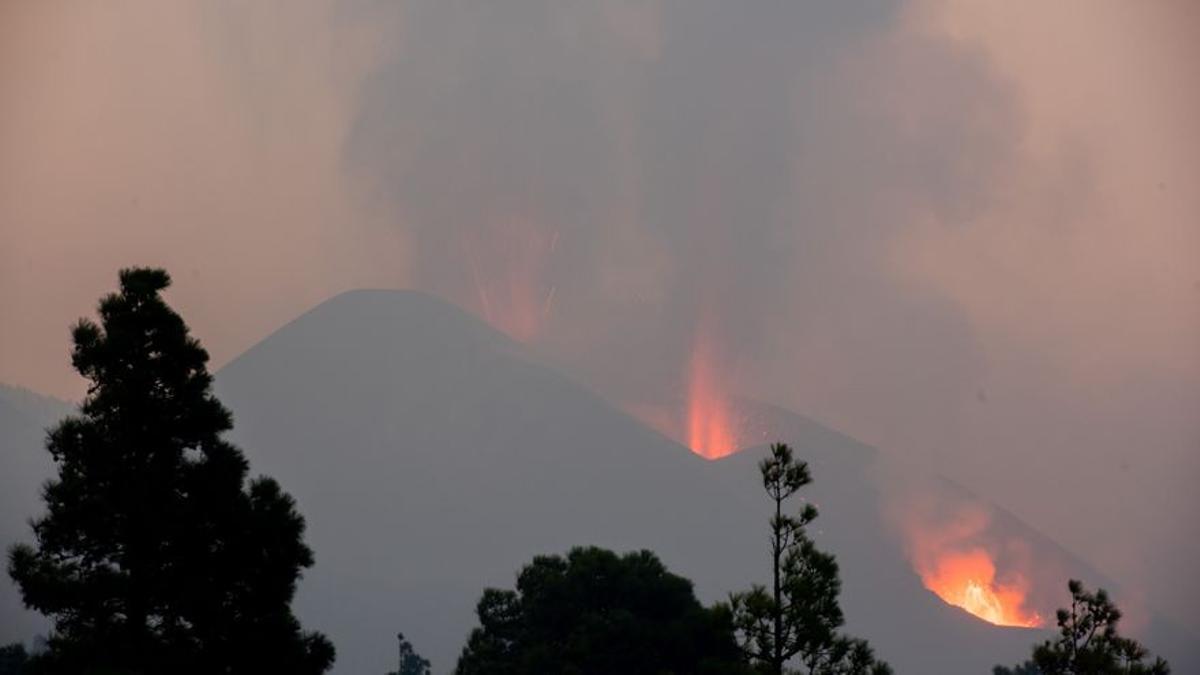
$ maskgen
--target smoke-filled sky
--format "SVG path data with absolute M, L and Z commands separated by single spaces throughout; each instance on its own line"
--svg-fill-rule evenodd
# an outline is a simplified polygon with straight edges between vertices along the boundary
M 693 351 L 702 345 L 723 388 L 793 408 L 895 453 L 928 463 L 1022 516 L 1183 620 L 1196 622 L 1200 456 L 1200 37 L 1200 4 L 1189 2 L 986 2 L 732 3 L 713 0 L 446 2 L 14 2 L 0 4 L 0 381 L 70 398 L 83 390 L 68 365 L 68 325 L 114 285 L 119 266 L 165 265 L 177 280 L 170 297 L 221 365 L 297 314 L 340 291 L 364 286 L 427 289 L 478 314 L 618 400 L 632 404 L 677 393 Z

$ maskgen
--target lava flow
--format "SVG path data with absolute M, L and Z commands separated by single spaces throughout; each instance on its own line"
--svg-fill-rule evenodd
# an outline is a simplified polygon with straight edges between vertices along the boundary
M 557 232 L 549 234 L 530 221 L 517 219 L 483 230 L 477 240 L 466 239 L 464 244 L 475 292 L 477 312 L 492 326 L 520 342 L 530 342 L 538 335 L 552 307 L 556 288 L 548 282 L 548 264 L 557 244 Z
M 943 554 L 934 561 L 931 568 L 921 575 L 926 588 L 932 591 L 949 604 L 959 607 L 988 622 L 1002 626 L 1037 627 L 1043 624 L 1038 614 L 1028 612 L 1023 609 L 1026 594 L 1021 584 L 1002 585 L 996 581 L 996 567 L 989 554 L 981 548 L 965 552 Z
M 977 503 L 947 494 L 936 484 L 917 481 L 888 499 L 888 516 L 904 536 L 908 555 L 925 588 L 937 595 L 943 601 L 995 625 L 1033 628 L 1043 626 L 1043 618 L 1030 606 L 1035 578 L 1032 551 L 1022 539 L 1004 531 L 993 519 L 990 510 Z
M 738 451 L 730 403 L 724 392 L 721 380 L 715 369 L 713 356 L 707 341 L 699 337 L 693 349 L 689 367 L 687 411 L 687 445 L 695 453 L 708 459 L 718 459 Z

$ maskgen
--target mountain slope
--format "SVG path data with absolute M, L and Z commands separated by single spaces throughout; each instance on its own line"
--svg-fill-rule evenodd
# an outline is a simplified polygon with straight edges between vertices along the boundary
M 423 294 L 392 291 L 356 291 L 333 298 L 279 330 L 217 373 L 217 393 L 236 415 L 233 439 L 243 445 L 255 473 L 274 475 L 298 500 L 318 562 L 301 584 L 296 604 L 306 626 L 326 631 L 338 647 L 338 673 L 382 673 L 393 666 L 395 632 L 403 631 L 440 672 L 449 672 L 474 621 L 473 608 L 484 586 L 511 587 L 516 571 L 535 554 L 562 552 L 574 545 L 595 544 L 620 550 L 653 548 L 672 570 L 695 580 L 699 596 L 708 603 L 767 579 L 766 505 L 755 466 L 764 448 L 752 448 L 718 462 L 708 462 L 625 414 L 584 387 L 542 364 L 514 342 L 451 305 Z M 903 478 L 904 469 L 867 446 L 786 410 L 742 401 L 762 425 L 763 439 L 787 440 L 812 467 L 815 480 L 803 493 L 822 509 L 812 533 L 821 547 L 838 554 L 849 631 L 866 638 L 902 673 L 944 674 L 989 671 L 992 664 L 1019 662 L 1044 631 L 995 627 L 950 606 L 923 588 L 888 517 L 896 510 L 889 487 Z M 4 543 L 30 539 L 25 520 L 40 511 L 36 490 L 52 469 L 43 447 L 43 429 L 68 411 L 67 404 L 0 387 L 0 534 Z M 993 508 L 995 526 L 1035 550 L 1058 586 L 1071 574 L 1111 587 L 1094 572 L 1011 515 Z M 46 621 L 20 609 L 16 591 L 6 579 L 0 585 L 0 644 L 46 632 Z M 1188 636 L 1152 625 L 1150 646 L 1174 661 L 1178 673 L 1192 666 L 1178 659 L 1196 644 Z M 944 480 L 924 484 L 921 493 L 967 502 L 971 495 Z
M 418 293 L 364 290 L 339 296 L 294 321 L 223 369 L 217 376 L 219 396 L 235 411 L 236 434 L 257 470 L 273 475 L 298 499 L 318 561 L 303 583 L 298 603 L 307 624 L 327 631 L 339 648 L 338 673 L 381 672 L 391 664 L 394 634 L 401 630 L 440 671 L 449 671 L 474 621 L 473 605 L 486 585 L 511 586 L 515 572 L 536 553 L 560 552 L 576 544 L 655 549 L 672 569 L 693 579 L 702 598 L 711 602 L 766 578 L 765 537 L 766 506 L 754 465 L 761 452 L 746 452 L 722 462 L 707 462 L 620 412 L 584 388 L 527 357 L 520 347 L 452 306 Z M 979 671 L 1023 656 L 1036 635 L 979 622 L 926 592 L 879 521 L 880 504 L 870 476 L 874 453 L 858 443 L 794 416 L 788 439 L 813 465 L 817 480 L 809 494 L 823 507 L 817 538 L 838 555 L 845 573 L 845 607 L 853 629 L 870 640 L 901 672 L 948 673 Z
M 31 541 L 28 520 L 38 512 L 38 498 L 40 486 L 51 474 L 51 460 L 44 448 L 44 430 L 70 411 L 69 404 L 24 390 L 0 385 L 0 547 L 5 551 L 17 541 Z M 5 572 L 0 579 L 0 645 L 18 641 L 30 641 L 36 634 L 47 632 L 48 624 L 43 618 L 24 610 L 17 590 Z

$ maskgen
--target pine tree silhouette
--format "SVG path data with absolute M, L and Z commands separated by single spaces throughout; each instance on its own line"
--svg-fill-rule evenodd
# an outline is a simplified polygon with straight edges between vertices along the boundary
M 1087 591 L 1079 580 L 1069 580 L 1068 587 L 1071 597 L 1071 607 L 1057 610 L 1056 617 L 1061 635 L 1056 639 L 1046 641 L 1034 647 L 1032 660 L 1011 668 L 996 666 L 993 670 L 994 675 L 1170 675 L 1170 665 L 1159 656 L 1150 661 L 1150 653 L 1144 646 L 1132 639 L 1120 636 L 1116 628 L 1122 614 L 1103 588 L 1093 593 Z
M 804 529 L 817 517 L 817 509 L 809 503 L 795 516 L 784 513 L 783 503 L 812 481 L 806 463 L 795 461 L 791 448 L 778 442 L 770 447 L 771 455 L 759 463 L 764 488 L 771 499 L 775 511 L 770 518 L 772 574 L 771 589 L 756 584 L 750 591 L 731 595 L 730 602 L 743 651 L 758 672 L 779 675 L 789 672 L 787 665 L 795 659 L 802 664 L 804 673 L 815 674 L 885 675 L 892 672 L 887 664 L 877 660 L 866 640 L 839 635 L 837 629 L 845 622 L 838 602 L 841 586 L 835 557 L 819 551 Z
M 42 491 L 47 513 L 33 522 L 35 546 L 17 545 L 10 552 L 9 570 L 27 606 L 52 618 L 54 627 L 46 652 L 35 659 L 41 672 L 159 674 L 322 673 L 331 666 L 335 651 L 324 635 L 303 632 L 290 607 L 300 572 L 314 563 L 311 551 L 303 542 L 304 522 L 293 501 L 272 478 L 247 479 L 248 463 L 240 450 L 221 438 L 232 426 L 232 416 L 212 394 L 207 354 L 160 294 L 171 282 L 165 270 L 139 268 L 120 271 L 120 291 L 104 298 L 99 305 L 99 324 L 83 319 L 73 329 L 72 365 L 90 384 L 78 414 L 67 418 L 49 433 L 47 445 L 58 472 Z

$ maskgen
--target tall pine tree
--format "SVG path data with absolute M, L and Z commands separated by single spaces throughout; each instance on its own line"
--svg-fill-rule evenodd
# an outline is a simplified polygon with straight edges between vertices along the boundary
M 782 443 L 770 446 L 771 455 L 759 463 L 764 488 L 772 501 L 773 513 L 770 522 L 770 549 L 772 565 L 772 587 L 754 585 L 750 591 L 730 596 L 734 619 L 743 651 L 757 672 L 772 675 L 799 672 L 817 675 L 885 675 L 892 672 L 887 664 L 876 660 L 867 641 L 839 635 L 837 631 L 844 621 L 838 601 L 841 586 L 835 557 L 819 551 L 804 529 L 817 517 L 816 508 L 809 503 L 795 516 L 784 511 L 784 503 L 812 480 L 806 463 L 795 461 L 790 447 Z M 803 668 L 791 671 L 788 665 L 796 661 Z
M 37 659 L 41 672 L 158 674 L 323 673 L 333 664 L 334 648 L 322 634 L 304 632 L 289 608 L 301 571 L 314 563 L 311 551 L 303 542 L 304 522 L 292 499 L 269 477 L 247 481 L 248 463 L 240 450 L 221 438 L 233 426 L 230 412 L 212 395 L 207 353 L 159 294 L 171 281 L 163 269 L 127 269 L 120 272 L 120 290 L 100 301 L 99 324 L 83 319 L 73 329 L 72 364 L 90 383 L 78 415 L 68 417 L 49 433 L 47 444 L 58 473 L 42 491 L 47 513 L 33 522 L 35 546 L 19 545 L 10 550 L 9 570 L 27 606 L 52 618 L 54 627 L 47 652 Z

